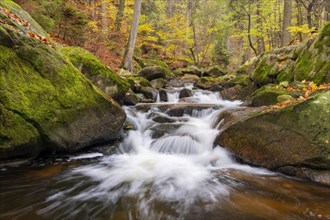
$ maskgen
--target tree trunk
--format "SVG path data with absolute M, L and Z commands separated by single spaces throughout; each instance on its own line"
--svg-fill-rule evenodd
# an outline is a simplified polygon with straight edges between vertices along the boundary
M 119 4 L 118 9 L 116 16 L 115 24 L 116 28 L 116 32 L 119 32 L 121 28 L 122 21 L 124 13 L 125 5 L 125 0 L 119 0 Z
M 302 11 L 301 6 L 299 0 L 296 0 L 296 4 L 298 12 L 297 15 L 297 26 L 301 26 L 303 22 Z M 302 33 L 300 32 L 298 33 L 299 39 L 299 41 L 302 42 L 303 38 Z
M 107 1 L 103 0 L 101 4 L 102 20 L 102 32 L 105 36 L 108 32 L 108 24 L 107 11 L 107 7 L 106 2 Z
M 139 21 L 141 13 L 141 0 L 135 0 L 134 5 L 134 12 L 132 25 L 131 27 L 130 34 L 127 46 L 125 53 L 123 64 L 123 68 L 128 70 L 131 72 L 133 71 L 132 60 L 133 62 L 133 57 L 135 46 L 137 36 L 138 28 Z
M 325 4 L 327 5 L 325 5 L 326 15 L 326 20 L 330 22 L 330 1 L 328 0 L 327 0 Z
M 256 12 L 258 17 L 257 20 L 257 28 L 260 35 L 261 35 L 262 31 L 262 22 L 261 7 L 260 2 L 258 2 L 257 7 L 257 12 Z M 263 38 L 262 36 L 257 36 L 257 52 L 259 56 L 262 52 L 266 51 L 265 50 Z
M 307 10 L 307 21 L 309 29 L 311 29 L 313 25 L 312 24 L 312 11 L 313 5 L 312 3 L 308 5 Z
M 252 26 L 251 21 L 251 16 L 252 15 L 248 14 L 248 28 L 247 26 L 248 30 L 248 35 L 249 45 L 250 47 L 253 51 L 256 57 L 258 55 L 257 51 L 254 46 L 252 41 L 251 34 L 251 24 Z
M 291 27 L 291 23 L 292 5 L 292 1 L 290 0 L 284 0 L 284 6 L 283 19 L 282 34 L 281 45 L 282 47 L 288 45 L 288 44 L 290 41 L 291 36 L 289 31 L 287 29 L 290 25 Z

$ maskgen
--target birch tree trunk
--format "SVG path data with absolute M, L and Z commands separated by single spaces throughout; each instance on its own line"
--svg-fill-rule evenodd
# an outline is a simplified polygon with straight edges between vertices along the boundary
M 133 62 L 133 57 L 136 41 L 138 29 L 138 26 L 141 13 L 141 0 L 135 0 L 134 5 L 134 11 L 133 20 L 130 32 L 130 34 L 128 42 L 125 53 L 123 64 L 123 68 L 126 69 L 131 72 L 133 71 L 132 60 Z

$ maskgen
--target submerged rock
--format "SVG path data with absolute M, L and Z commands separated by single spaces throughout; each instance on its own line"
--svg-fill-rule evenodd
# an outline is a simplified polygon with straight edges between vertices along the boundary
M 118 104 L 99 90 L 87 79 L 69 62 L 65 60 L 63 55 L 50 45 L 17 31 L 14 25 L 6 23 L 0 23 L 0 109 L 0 160 L 22 157 L 30 157 L 38 155 L 41 151 L 60 152 L 72 152 L 91 145 L 105 142 L 117 138 L 126 117 L 125 113 Z
M 323 182 L 330 184 L 330 178 L 324 178 L 329 175 L 330 165 L 330 91 L 326 91 L 318 94 L 308 100 L 288 106 L 284 108 L 272 111 L 256 111 L 250 112 L 249 108 L 239 117 L 235 117 L 235 112 L 228 112 L 224 119 L 223 126 L 220 130 L 220 134 L 215 144 L 218 144 L 229 149 L 238 157 L 248 163 L 258 166 L 262 166 L 274 170 L 280 169 L 282 167 L 291 166 L 300 169 L 304 167 L 310 169 L 306 178 L 318 174 L 318 179 Z M 321 170 L 323 174 L 324 179 L 319 176 Z M 299 171 L 294 174 L 300 177 Z

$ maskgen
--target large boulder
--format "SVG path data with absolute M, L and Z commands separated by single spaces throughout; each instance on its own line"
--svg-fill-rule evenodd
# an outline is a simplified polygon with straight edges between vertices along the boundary
M 285 81 L 291 82 L 294 81 L 312 81 L 318 85 L 322 83 L 326 83 L 330 82 L 330 45 L 329 41 L 330 37 L 330 24 L 327 24 L 322 30 L 318 38 L 313 39 L 309 39 L 305 41 L 298 46 L 292 46 L 280 48 L 260 55 L 253 64 L 253 72 L 249 71 L 252 69 L 245 68 L 248 66 L 243 66 L 239 72 L 244 72 L 243 70 L 249 70 L 245 73 L 249 73 L 255 84 L 261 86 L 271 83 L 279 83 Z
M 209 68 L 204 72 L 203 76 L 219 77 L 226 75 L 227 73 L 221 66 L 215 65 L 217 66 L 213 66 Z
M 88 51 L 82 48 L 78 47 L 65 47 L 61 49 L 61 50 L 78 69 L 88 78 L 100 89 L 106 94 L 110 96 L 118 102 L 121 102 L 129 88 L 128 82 L 121 77 L 115 73 L 109 68 L 99 61 L 98 58 Z
M 146 67 L 140 70 L 137 74 L 137 75 L 146 79 L 150 81 L 155 79 L 162 78 L 166 78 L 165 72 L 164 69 L 158 66 L 149 66 L 151 67 Z
M 293 97 L 293 98 L 297 98 L 304 95 L 305 94 L 301 91 L 292 91 L 284 90 L 286 89 L 280 87 L 278 88 L 274 86 L 267 85 L 260 88 L 253 93 L 251 99 L 252 102 L 251 105 L 256 107 L 259 106 L 269 105 L 273 105 L 279 102 L 281 102 L 281 98 L 278 98 L 284 95 L 289 95 Z
M 88 146 L 108 141 L 117 138 L 126 117 L 125 113 L 118 104 L 99 90 L 69 62 L 47 41 L 36 37 L 37 33 L 27 35 L 18 30 L 17 26 L 23 29 L 27 27 L 29 32 L 34 31 L 20 22 L 3 20 L 0 24 L 0 122 L 0 160 L 35 156 L 42 151 L 60 152 L 72 152 Z M 2 17 L 7 16 L 0 12 Z M 20 12 L 15 15 L 20 17 Z M 23 11 L 16 8 L 17 11 Z
M 142 68 L 148 67 L 155 66 L 162 68 L 165 74 L 166 78 L 173 78 L 174 76 L 174 75 L 168 65 L 163 61 L 162 60 L 146 59 L 135 57 L 134 58 L 134 59 L 139 65 Z
M 250 164 L 261 166 L 274 170 L 278 170 L 289 174 L 303 177 L 330 184 L 330 111 L 330 91 L 326 91 L 320 93 L 305 101 L 294 104 L 288 106 L 277 110 L 261 109 L 255 109 L 251 108 L 235 110 L 228 110 L 232 112 L 222 113 L 223 125 L 220 129 L 220 134 L 215 143 L 227 148 L 231 150 L 237 157 Z

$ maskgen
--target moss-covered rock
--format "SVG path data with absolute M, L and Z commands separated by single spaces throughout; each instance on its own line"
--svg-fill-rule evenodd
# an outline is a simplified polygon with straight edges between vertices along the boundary
M 132 77 L 128 77 L 127 80 L 130 85 L 131 90 L 135 92 L 140 92 L 141 87 L 152 87 L 151 82 L 146 79 L 142 77 L 134 76 L 130 76 Z
M 192 66 L 188 66 L 190 67 L 183 68 L 179 68 L 175 70 L 175 74 L 178 76 L 189 74 L 190 75 L 194 75 L 200 77 L 203 75 L 204 71 L 198 68 L 199 67 Z
M 326 83 L 330 82 L 330 49 L 329 42 L 330 34 L 328 30 L 330 25 L 328 23 L 324 28 L 320 35 L 317 39 L 313 41 L 311 40 L 306 43 L 303 48 L 302 48 L 297 52 L 298 56 L 294 70 L 295 76 L 295 80 L 300 81 L 304 80 L 308 81 L 312 81 L 317 84 Z
M 330 82 L 330 37 L 329 28 L 330 24 L 326 24 L 319 36 L 315 39 L 309 39 L 297 46 L 292 46 L 280 48 L 263 54 L 258 57 L 254 70 L 251 77 L 256 85 L 261 86 L 272 83 L 279 83 L 285 81 L 289 82 L 306 80 L 307 81 L 312 81 L 317 84 L 326 83 Z M 247 66 L 243 65 L 237 72 L 248 72 Z
M 294 98 L 297 98 L 304 95 L 302 91 L 288 91 L 281 87 L 275 87 L 270 85 L 266 85 L 258 89 L 253 93 L 251 97 L 252 103 L 251 105 L 255 107 L 260 106 L 273 105 L 278 103 L 284 101 L 284 100 L 280 98 L 280 99 L 277 97 L 282 96 L 290 96 Z
M 209 89 L 213 87 L 216 87 L 222 85 L 235 78 L 235 76 L 230 74 L 228 74 L 221 77 L 214 78 L 209 76 L 201 77 L 196 81 L 194 85 L 199 88 L 204 89 Z
M 125 113 L 116 102 L 108 98 L 94 86 L 70 63 L 63 58 L 62 54 L 51 47 L 34 38 L 29 37 L 6 24 L 0 23 L 0 93 L 1 117 L 6 119 L 0 123 L 0 159 L 8 159 L 20 156 L 33 156 L 42 151 L 75 151 L 91 145 L 108 141 L 117 137 L 125 119 Z
M 213 66 L 207 69 L 203 74 L 203 76 L 219 77 L 226 75 L 228 73 L 225 70 L 225 69 L 220 66 L 216 65 L 217 66 Z
M 24 21 L 28 22 L 28 26 L 24 26 L 15 22 L 10 19 L 5 15 L 0 13 L 0 19 L 9 24 L 13 26 L 24 33 L 24 34 L 28 34 L 29 31 L 33 31 L 36 34 L 48 38 L 48 34 L 46 32 L 29 14 L 25 11 L 21 9 L 21 7 L 14 2 L 10 0 L 1 0 L 0 3 L 0 7 L 2 7 L 9 11 L 9 12 L 14 14 L 18 17 Z
M 224 117 L 225 122 L 220 131 L 220 135 L 216 142 L 222 146 L 228 148 L 238 157 L 251 164 L 266 167 L 270 169 L 276 170 L 282 167 L 291 166 L 299 169 L 306 168 L 313 170 L 316 172 L 323 170 L 329 174 L 330 170 L 330 91 L 324 91 L 305 101 L 290 105 L 284 108 L 273 111 L 261 111 L 263 110 L 252 111 L 248 107 L 245 115 L 240 113 L 240 117 L 236 117 L 236 121 L 231 121 L 239 111 L 246 111 L 243 109 L 233 110 Z M 321 180 L 330 185 L 330 178 Z M 299 176 L 299 172 L 292 174 Z
M 88 78 L 100 89 L 115 100 L 120 103 L 125 95 L 129 88 L 129 83 L 121 77 L 115 73 L 109 68 L 99 61 L 93 54 L 86 50 L 82 48 L 78 47 L 65 47 L 61 49 L 61 50 L 78 69 Z
M 156 79 L 162 78 L 166 78 L 166 76 L 165 72 L 163 68 L 158 66 L 149 66 L 144 68 L 139 71 L 138 71 L 137 75 L 142 77 L 145 78 L 150 81 Z
M 173 78 L 175 76 L 172 72 L 168 65 L 163 61 L 159 60 L 143 59 L 142 58 L 134 57 L 134 59 L 140 66 L 142 68 L 153 66 L 157 66 L 162 68 L 164 71 L 167 79 L 168 78 Z
M 244 74 L 245 75 L 241 74 L 243 75 L 239 75 L 234 78 L 229 80 L 228 82 L 230 85 L 230 83 L 234 85 L 247 86 L 251 84 L 252 82 L 252 81 L 248 75 Z

